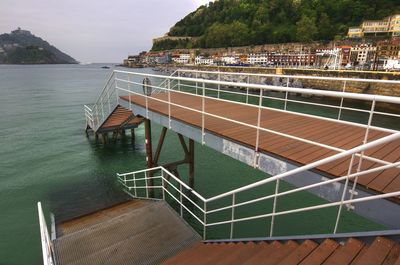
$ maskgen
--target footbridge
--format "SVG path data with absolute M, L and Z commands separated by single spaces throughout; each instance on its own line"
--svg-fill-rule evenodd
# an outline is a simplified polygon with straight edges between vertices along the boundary
M 147 160 L 147 169 L 117 174 L 117 180 L 133 201 L 69 220 L 52 226 L 51 236 L 47 229 L 42 206 L 38 202 L 38 211 L 44 264 L 172 264 L 400 264 L 400 98 L 346 92 L 346 85 L 357 82 L 400 85 L 400 81 L 329 78 L 344 85 L 341 92 L 296 87 L 297 80 L 312 77 L 250 74 L 177 70 L 169 76 L 114 70 L 95 103 L 85 106 L 86 129 L 105 139 L 108 132 L 118 133 L 144 122 Z M 194 166 L 195 142 L 209 147 L 266 173 L 265 179 L 209 197 L 205 196 L 196 188 Z M 185 155 L 182 160 L 160 165 L 159 158 L 167 130 L 175 132 L 178 136 Z M 161 124 L 162 128 L 157 146 L 153 151 L 151 123 Z M 189 164 L 189 183 L 179 177 L 179 165 Z M 375 223 L 375 230 L 370 232 L 359 215 Z M 280 80 L 281 85 L 271 84 L 273 78 Z M 314 200 L 302 200 L 311 193 Z
M 400 221 L 399 201 L 400 181 L 400 98 L 385 96 L 351 93 L 344 91 L 351 82 L 373 82 L 381 84 L 400 84 L 400 81 L 338 78 L 337 82 L 344 83 L 342 92 L 293 87 L 298 79 L 307 78 L 302 76 L 263 75 L 243 73 L 206 72 L 190 70 L 177 70 L 169 76 L 115 70 L 111 75 L 97 102 L 85 111 L 88 126 L 96 132 L 101 131 L 105 121 L 114 115 L 114 110 L 120 108 L 128 110 L 138 119 L 144 119 L 148 168 L 163 166 L 179 178 L 178 165 L 189 163 L 190 187 L 194 188 L 194 141 L 200 143 L 273 176 L 264 181 L 275 184 L 278 192 L 281 179 L 294 185 L 302 190 L 306 190 L 334 203 L 355 199 L 376 198 L 358 206 L 346 202 L 346 207 L 354 210 L 361 215 L 392 228 L 397 228 Z M 167 129 L 177 132 L 186 156 L 180 161 L 160 166 L 158 161 Z M 151 121 L 164 127 L 154 155 L 151 138 Z M 268 78 L 280 78 L 286 86 L 268 85 Z M 185 143 L 183 136 L 189 138 L 189 146 Z

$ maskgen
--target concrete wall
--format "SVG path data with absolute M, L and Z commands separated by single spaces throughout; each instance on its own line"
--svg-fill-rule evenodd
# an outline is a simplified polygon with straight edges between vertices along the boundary
M 292 75 L 313 76 L 349 78 L 377 79 L 382 80 L 400 80 L 400 72 L 382 72 L 362 71 L 326 70 L 304 69 L 280 68 L 243 67 L 229 67 L 207 66 L 185 66 L 185 68 L 195 69 L 207 71 L 239 72 L 245 73 L 276 74 Z M 382 95 L 391 96 L 396 96 L 400 97 L 400 84 L 364 83 L 366 82 L 346 82 L 346 92 Z M 327 80 L 300 79 L 303 87 L 318 89 L 341 91 L 343 90 L 343 82 Z

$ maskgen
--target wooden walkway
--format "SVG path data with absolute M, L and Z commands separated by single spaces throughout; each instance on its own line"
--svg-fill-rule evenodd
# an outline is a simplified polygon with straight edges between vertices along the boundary
M 365 133 L 364 128 L 324 120 L 271 110 L 262 110 L 261 119 L 261 127 L 324 144 L 347 150 L 362 144 Z M 304 165 L 334 155 L 335 151 L 274 134 L 261 131 L 259 149 L 264 152 L 283 159 L 288 160 L 300 165 Z M 213 117 L 205 116 L 205 127 L 207 131 L 253 148 L 256 143 L 256 129 Z M 205 99 L 205 108 L 206 112 L 257 126 L 257 117 L 258 109 L 250 106 L 210 99 Z M 358 184 L 380 193 L 388 193 L 400 190 L 400 169 L 389 169 L 358 178 Z M 392 162 L 400 161 L 400 140 L 371 149 L 367 151 L 365 155 Z M 171 106 L 171 117 L 182 122 L 201 128 L 202 121 L 201 114 L 179 107 Z M 331 177 L 336 177 L 346 175 L 351 157 L 321 166 L 317 169 Z M 201 111 L 202 107 L 202 98 L 197 96 L 171 92 L 171 102 L 177 104 Z M 168 104 L 148 98 L 148 108 L 152 111 L 168 116 Z M 389 134 L 388 133 L 370 129 L 368 141 L 376 140 Z M 145 98 L 141 96 L 131 96 L 131 103 L 146 107 Z M 362 169 L 374 168 L 381 165 L 363 159 Z M 168 95 L 165 93 L 152 96 L 168 101 Z M 353 169 L 353 173 L 357 169 L 358 161 L 355 161 Z M 129 96 L 121 96 L 122 100 L 129 101 Z
M 271 242 L 240 242 L 236 243 L 230 242 L 215 244 L 217 243 L 199 243 L 192 247 L 183 251 L 165 262 L 161 265 L 183 265 L 187 264 L 196 265 L 210 264 L 221 265 L 253 265 L 257 264 L 268 265 L 282 264 L 292 265 L 296 264 L 305 265 L 318 265 L 322 264 L 327 265 L 347 265 L 349 264 L 362 265 L 400 264 L 400 244 L 397 242 L 384 237 L 376 237 L 370 245 L 355 238 L 349 238 L 344 242 L 340 242 L 330 239 L 326 239 L 320 243 L 312 240 L 306 240 L 302 242 L 298 242 L 294 240 L 290 240 L 286 242 L 275 241 Z

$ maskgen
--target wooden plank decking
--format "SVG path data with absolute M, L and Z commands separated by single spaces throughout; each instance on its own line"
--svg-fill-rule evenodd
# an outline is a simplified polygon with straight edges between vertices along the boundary
M 365 133 L 365 129 L 357 126 L 342 124 L 330 121 L 272 110 L 262 110 L 261 119 L 261 127 L 347 150 L 362 144 Z M 274 134 L 261 131 L 259 150 L 301 165 L 307 164 L 335 154 L 335 151 Z M 256 140 L 256 129 L 217 118 L 206 116 L 205 121 L 206 130 L 250 147 L 254 148 Z M 257 126 L 257 108 L 238 104 L 234 102 L 224 102 L 212 99 L 205 99 L 205 108 L 206 112 Z M 358 184 L 380 193 L 387 193 L 400 190 L 400 169 L 389 169 L 358 178 Z M 391 162 L 400 161 L 400 140 L 371 149 L 367 151 L 366 155 Z M 201 127 L 202 121 L 201 114 L 181 107 L 171 106 L 171 117 L 175 119 L 197 127 Z M 202 110 L 202 98 L 197 96 L 171 92 L 170 98 L 172 103 L 198 110 Z M 347 172 L 351 157 L 320 166 L 318 170 L 332 177 L 344 176 Z M 150 110 L 168 116 L 168 104 L 148 98 L 148 106 Z M 376 130 L 370 130 L 368 141 L 376 140 L 389 134 L 388 133 Z M 144 96 L 131 96 L 131 103 L 146 107 Z M 374 168 L 382 165 L 365 160 L 362 163 L 362 169 Z M 168 101 L 168 95 L 165 93 L 152 96 Z M 353 165 L 354 173 L 358 165 L 358 160 Z M 129 101 L 129 96 L 122 96 L 121 99 Z
M 117 129 L 125 129 L 134 128 L 138 126 L 143 120 L 144 119 L 140 117 L 136 117 L 130 110 L 118 105 L 102 124 L 98 130 L 103 131 L 111 131 Z

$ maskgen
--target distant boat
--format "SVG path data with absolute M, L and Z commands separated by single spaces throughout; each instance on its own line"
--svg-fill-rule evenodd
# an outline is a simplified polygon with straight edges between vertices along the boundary
M 100 68 L 106 69 L 110 69 L 110 67 L 108 66 L 103 66 Z

